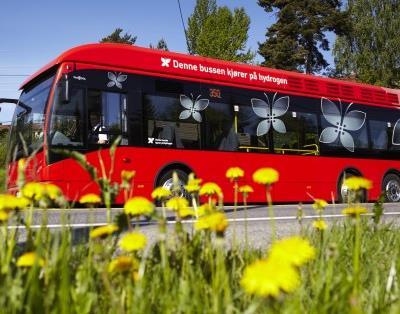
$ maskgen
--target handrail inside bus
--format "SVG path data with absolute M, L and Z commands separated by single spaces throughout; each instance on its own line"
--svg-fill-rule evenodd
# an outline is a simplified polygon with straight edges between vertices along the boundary
M 308 147 L 312 147 L 316 149 L 301 149 L 281 148 L 274 148 L 274 152 L 284 154 L 287 152 L 292 152 L 299 153 L 302 155 L 315 155 L 315 156 L 319 155 L 319 148 L 317 144 L 311 144 L 307 145 L 304 145 L 304 148 Z M 251 150 L 261 150 L 265 151 L 269 150 L 269 147 L 246 146 L 245 146 L 239 146 L 239 149 L 247 150 L 245 151 L 248 152 Z

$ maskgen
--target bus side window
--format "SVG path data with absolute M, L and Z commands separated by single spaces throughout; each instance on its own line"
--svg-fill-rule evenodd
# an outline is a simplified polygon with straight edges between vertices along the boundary
M 127 136 L 126 95 L 120 93 L 96 91 L 97 90 L 88 90 L 88 140 L 89 144 L 110 144 L 120 135 L 122 135 L 121 145 L 128 145 Z
M 182 113 L 185 109 L 180 102 L 179 94 L 168 95 L 157 95 L 145 94 L 143 103 L 144 107 L 145 120 L 147 125 L 146 141 L 148 146 L 164 148 L 176 148 L 180 149 L 184 148 L 193 149 L 200 148 L 201 125 L 198 121 L 194 120 L 192 116 L 182 118 Z
M 234 114 L 231 105 L 224 103 L 210 102 L 206 111 L 205 110 L 206 122 L 206 144 L 207 148 L 215 150 L 228 151 L 235 151 L 238 149 L 239 143 L 237 135 L 235 130 L 234 119 Z
M 237 127 L 239 150 L 243 151 L 252 152 L 266 152 L 270 149 L 270 145 L 268 133 L 264 135 L 258 136 L 257 133 L 257 127 L 261 120 L 254 112 L 250 105 L 240 105 L 237 114 Z

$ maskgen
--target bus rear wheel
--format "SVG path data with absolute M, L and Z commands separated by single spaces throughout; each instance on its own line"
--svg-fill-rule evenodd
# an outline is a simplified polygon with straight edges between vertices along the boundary
M 184 171 L 180 169 L 171 169 L 162 174 L 161 175 L 157 182 L 157 186 L 166 188 L 167 189 L 171 191 L 172 191 L 173 185 L 173 175 L 174 171 L 177 174 L 178 178 L 178 185 L 180 189 L 179 193 L 177 194 L 181 197 L 189 198 L 189 195 L 185 188 L 186 183 L 187 185 L 188 178 L 188 174 Z
M 400 177 L 395 174 L 389 174 L 385 176 L 385 177 L 382 184 L 382 188 L 386 202 L 399 202 L 400 200 Z

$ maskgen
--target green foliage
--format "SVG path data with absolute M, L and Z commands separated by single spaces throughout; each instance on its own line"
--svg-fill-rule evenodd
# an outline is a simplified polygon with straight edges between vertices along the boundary
M 6 172 L 5 168 L 7 155 L 8 135 L 8 130 L 4 129 L 0 131 L 0 192 L 1 192 L 5 191 L 6 177 Z
M 190 54 L 197 54 L 197 37 L 203 30 L 204 25 L 206 21 L 210 16 L 212 14 L 217 10 L 216 0 L 197 0 L 196 5 L 192 14 L 188 20 L 188 29 L 187 33 L 188 43 L 188 50 Z
M 400 1 L 396 0 L 392 1 L 366 0 L 349 0 L 347 10 L 351 24 L 351 31 L 347 34 L 336 39 L 333 52 L 335 58 L 336 70 L 335 76 L 340 77 L 348 77 L 355 76 L 356 79 L 362 82 L 396 88 L 400 88 L 400 40 L 398 33 L 400 26 L 400 20 L 398 16 L 400 9 Z
M 362 219 L 361 273 L 360 281 L 362 289 L 357 300 L 352 295 L 352 248 L 354 229 L 350 220 L 334 225 L 323 233 L 308 230 L 303 232 L 303 237 L 308 238 L 317 249 L 316 259 L 301 272 L 301 285 L 292 295 L 283 295 L 276 301 L 246 295 L 239 284 L 245 267 L 260 258 L 265 258 L 266 248 L 254 249 L 247 247 L 242 250 L 230 250 L 224 240 L 212 239 L 203 233 L 190 231 L 183 239 L 176 238 L 172 231 L 167 233 L 165 265 L 161 262 L 162 250 L 160 239 L 144 253 L 138 253 L 140 280 L 134 280 L 130 272 L 112 273 L 107 271 L 110 261 L 121 253 L 116 246 L 117 238 L 89 239 L 88 243 L 73 244 L 71 240 L 73 230 L 66 227 L 62 232 L 50 233 L 43 227 L 34 234 L 37 251 L 46 261 L 44 267 L 20 268 L 14 265 L 24 246 L 15 246 L 18 235 L 15 230 L 9 233 L 0 232 L 0 264 L 4 271 L 0 273 L 0 305 L 5 313 L 226 313 L 241 313 L 253 309 L 257 313 L 343 313 L 356 312 L 355 304 L 359 301 L 362 313 L 397 313 L 400 308 L 398 293 L 399 278 L 391 273 L 400 271 L 400 251 L 398 247 L 400 233 L 395 225 L 383 224 L 376 228 L 368 217 Z M 12 258 L 8 259 L 8 252 L 12 253 Z
M 188 49 L 190 53 L 220 59 L 239 62 L 251 62 L 255 55 L 249 50 L 246 51 L 246 44 L 248 37 L 248 32 L 250 24 L 250 19 L 243 8 L 235 8 L 233 12 L 227 6 L 217 7 L 216 2 L 209 0 L 198 0 L 193 13 L 189 18 L 187 35 L 188 39 Z
M 167 44 L 164 38 L 161 38 L 158 42 L 156 46 L 154 46 L 151 44 L 150 43 L 149 48 L 156 49 L 160 50 L 169 51 Z
M 268 13 L 277 13 L 277 21 L 267 30 L 265 42 L 259 44 L 259 54 L 263 56 L 266 60 L 261 65 L 275 68 L 289 70 L 302 71 L 308 73 L 314 73 L 326 68 L 328 64 L 320 50 L 329 51 L 329 43 L 325 34 L 328 30 L 340 35 L 347 32 L 349 28 L 347 14 L 340 11 L 342 1 L 318 0 L 305 1 L 301 0 L 288 1 L 276 0 L 258 0 L 258 4 Z
M 4 168 L 6 163 L 7 151 L 7 147 L 8 135 L 9 133 L 7 129 L 4 129 L 0 130 L 0 168 Z
M 6 189 L 6 170 L 2 168 L 0 168 L 0 193 L 5 191 Z
M 127 33 L 126 33 L 122 35 L 123 29 L 119 28 L 116 28 L 111 34 L 105 37 L 100 40 L 101 43 L 121 43 L 123 44 L 134 45 L 137 39 L 137 36 L 133 36 Z

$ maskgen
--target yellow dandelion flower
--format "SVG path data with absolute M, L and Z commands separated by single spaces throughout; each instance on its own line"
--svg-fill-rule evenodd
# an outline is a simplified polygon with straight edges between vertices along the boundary
M 100 196 L 94 193 L 89 193 L 84 195 L 79 199 L 79 203 L 84 204 L 100 204 L 102 201 Z
M 228 222 L 224 213 L 220 212 L 216 212 L 205 216 L 200 217 L 196 222 L 195 225 L 195 229 L 198 230 L 208 230 L 213 231 L 217 233 L 223 233 L 226 229 L 228 225 Z
M 300 277 L 298 271 L 290 265 L 286 263 L 280 263 L 279 261 L 267 259 L 268 260 L 259 260 L 250 265 L 245 268 L 241 281 L 241 285 L 246 292 L 246 293 L 263 297 L 278 297 L 281 292 L 289 293 L 294 291 L 300 284 Z
M 282 263 L 285 262 L 291 265 L 300 266 L 306 263 L 311 260 L 315 258 L 315 248 L 311 246 L 308 240 L 302 238 L 297 236 L 292 236 L 294 237 L 287 238 L 274 242 L 271 247 L 269 254 L 269 258 L 278 261 Z
M 368 190 L 372 188 L 372 181 L 362 177 L 352 176 L 353 177 L 346 178 L 344 182 L 344 186 L 345 186 L 350 190 L 355 190 L 366 189 Z
M 24 197 L 17 197 L 16 200 L 16 209 L 20 209 L 20 210 L 24 209 L 29 206 L 31 202 L 30 201 L 30 200 Z
M 349 216 L 355 217 L 360 215 L 362 214 L 366 214 L 368 212 L 366 208 L 359 206 L 355 206 L 357 207 L 349 207 L 342 210 L 342 214 Z
M 190 193 L 198 193 L 201 187 L 200 185 L 202 181 L 201 179 L 193 178 L 192 178 L 188 180 L 188 184 L 186 185 L 185 186 L 186 191 L 188 191 Z
M 312 207 L 317 211 L 321 211 L 325 209 L 328 204 L 325 200 L 321 199 L 315 199 L 313 204 Z
M 320 219 L 313 221 L 313 227 L 318 230 L 321 231 L 325 230 L 325 228 L 326 230 L 328 226 L 327 224 L 324 220 Z
M 43 198 L 46 194 L 46 189 L 45 184 L 44 184 L 37 182 L 28 182 L 23 186 L 22 191 L 21 190 L 23 196 L 31 200 L 35 200 L 37 201 Z
M 137 196 L 139 197 L 135 197 L 131 198 L 125 203 L 124 208 L 124 212 L 128 215 L 135 216 L 146 215 L 150 215 L 153 213 L 154 209 L 154 204 L 147 199 L 148 198 Z
M 244 171 L 239 167 L 232 167 L 228 169 L 226 173 L 226 177 L 230 179 L 232 182 L 232 180 L 236 180 L 244 176 Z
M 1 210 L 0 211 L 0 222 L 6 222 L 9 218 L 9 213 L 5 211 Z
M 36 264 L 42 267 L 43 265 L 44 267 L 44 260 L 38 256 L 35 252 L 27 252 L 19 257 L 16 264 L 19 267 L 31 267 Z
M 189 205 L 188 200 L 182 197 L 173 197 L 167 201 L 166 206 L 169 209 L 175 211 L 180 211 L 186 209 Z
M 245 194 L 252 193 L 254 192 L 253 188 L 249 185 L 243 185 L 245 186 L 240 186 L 239 188 L 239 192 Z
M 136 173 L 135 171 L 123 170 L 122 169 L 121 176 L 121 180 L 125 182 L 130 182 L 134 177 Z
M 257 183 L 266 185 L 270 185 L 277 182 L 279 179 L 279 174 L 275 169 L 271 168 L 259 168 L 253 175 L 253 181 Z
M 0 210 L 9 212 L 18 208 L 19 208 L 20 203 L 19 199 L 15 196 L 11 194 L 0 194 Z
M 60 188 L 59 187 L 55 185 L 50 183 L 47 183 L 43 185 L 45 190 L 44 193 L 50 200 L 55 200 L 62 196 L 62 192 Z
M 145 235 L 141 233 L 135 232 L 131 232 L 126 234 L 120 239 L 119 243 L 119 247 L 123 250 L 128 252 L 137 251 L 144 249 L 147 243 L 147 239 Z
M 212 201 L 211 205 L 207 203 L 204 204 L 198 207 L 197 212 L 197 213 L 199 217 L 207 215 L 212 213 L 216 211 L 215 203 L 213 202 Z
M 207 196 L 220 195 L 222 194 L 222 190 L 221 189 L 217 184 L 212 182 L 208 182 L 208 183 L 203 184 L 200 189 L 199 194 L 201 196 L 205 195 Z
M 102 226 L 94 229 L 90 232 L 90 238 L 94 239 L 95 238 L 104 238 L 114 233 L 119 230 L 118 226 L 111 224 L 109 225 Z
M 109 263 L 108 267 L 108 271 L 109 273 L 122 272 L 133 271 L 131 270 L 137 269 L 138 265 L 137 261 L 132 257 L 130 256 L 118 256 Z
M 183 218 L 187 218 L 194 217 L 195 215 L 195 211 L 189 208 L 183 208 L 178 211 L 180 217 Z
M 151 197 L 154 199 L 158 200 L 162 200 L 167 198 L 171 196 L 172 195 L 171 191 L 164 187 L 158 187 L 152 192 Z

